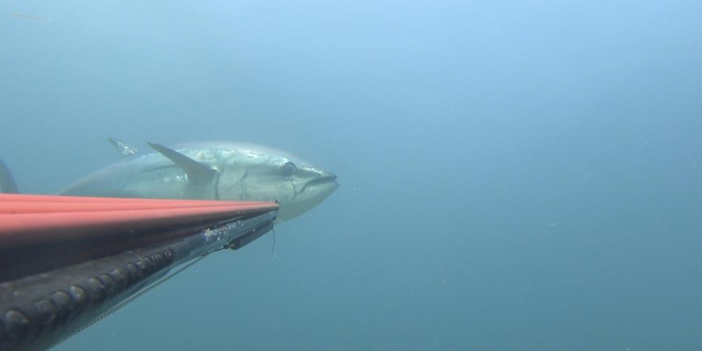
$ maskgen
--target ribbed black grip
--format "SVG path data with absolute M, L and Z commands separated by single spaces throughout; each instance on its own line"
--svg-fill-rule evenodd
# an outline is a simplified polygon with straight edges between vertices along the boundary
M 172 264 L 175 256 L 173 250 L 166 249 L 154 252 L 131 251 L 123 254 L 21 279 L 0 284 L 0 351 L 37 349 L 37 345 L 33 341 L 37 339 L 55 340 L 61 334 L 75 334 L 77 326 L 83 325 L 101 314 L 114 304 L 107 303 L 114 297 L 128 293 L 144 283 L 148 278 Z M 57 334 L 47 338 L 48 334 Z

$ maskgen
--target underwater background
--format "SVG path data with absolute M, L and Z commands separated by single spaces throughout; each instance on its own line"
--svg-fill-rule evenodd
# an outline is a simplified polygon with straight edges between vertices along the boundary
M 271 233 L 239 251 L 215 254 L 55 349 L 60 350 L 612 350 L 702 350 L 702 1 L 411 0 L 407 1 L 260 0 L 254 1 L 9 0 L 0 4 L 0 155 L 11 168 L 23 193 L 52 193 L 91 172 L 121 158 L 105 140 L 112 136 L 145 150 L 147 141 L 167 144 L 201 140 L 247 141 L 288 150 L 338 174 L 341 187 L 325 202 L 302 217 L 277 226 L 275 248 Z

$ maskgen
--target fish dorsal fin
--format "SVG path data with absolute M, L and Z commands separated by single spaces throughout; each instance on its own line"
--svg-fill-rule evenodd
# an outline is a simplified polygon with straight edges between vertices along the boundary
M 197 184 L 202 184 L 210 181 L 217 172 L 215 168 L 199 162 L 179 152 L 156 143 L 148 143 L 153 149 L 169 159 L 184 171 L 187 175 L 189 180 Z
M 108 141 L 124 156 L 130 156 L 135 154 L 139 151 L 137 149 L 130 146 L 114 138 L 108 138 Z
M 0 193 L 18 193 L 18 189 L 13 176 L 9 169 L 4 162 L 0 158 Z

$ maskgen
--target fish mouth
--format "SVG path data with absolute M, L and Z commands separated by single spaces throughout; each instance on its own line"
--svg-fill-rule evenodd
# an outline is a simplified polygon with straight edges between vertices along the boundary
M 322 172 L 317 177 L 306 182 L 294 188 L 293 197 L 281 205 L 278 217 L 279 221 L 285 221 L 303 214 L 321 203 L 335 191 L 339 186 L 336 175 L 329 172 Z
M 304 184 L 304 185 L 300 192 L 304 192 L 308 187 L 313 186 L 324 185 L 328 184 L 330 185 L 334 184 L 334 188 L 338 187 L 337 177 L 335 174 L 331 173 L 327 173 L 324 175 L 311 180 Z

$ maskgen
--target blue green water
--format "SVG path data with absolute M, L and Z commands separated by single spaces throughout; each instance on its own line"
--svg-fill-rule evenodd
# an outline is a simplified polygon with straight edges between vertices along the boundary
M 146 141 L 168 144 L 197 140 L 239 140 L 269 145 L 294 152 L 339 175 L 340 189 L 310 214 L 278 226 L 274 251 L 270 234 L 236 253 L 217 253 L 56 349 L 61 350 L 613 350 L 702 350 L 702 70 L 702 1 L 485 1 L 323 1 L 319 0 L 205 1 L 8 1 L 0 4 L 0 152 L 25 193 L 51 193 L 120 157 L 105 140 L 114 136 L 143 149 Z

